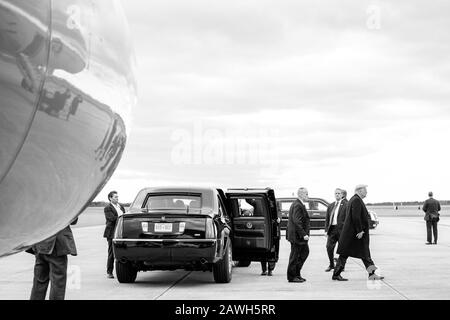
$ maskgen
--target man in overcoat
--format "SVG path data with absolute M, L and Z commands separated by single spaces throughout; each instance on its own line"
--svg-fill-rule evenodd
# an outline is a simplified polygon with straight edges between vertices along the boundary
M 345 266 L 348 257 L 352 257 L 361 259 L 369 275 L 369 280 L 381 280 L 385 278 L 374 273 L 377 267 L 376 267 L 371 257 L 369 246 L 369 214 L 363 200 L 367 195 L 367 185 L 357 185 L 355 188 L 355 194 L 349 201 L 347 205 L 346 216 L 342 232 L 339 241 L 337 252 L 339 256 L 337 264 L 333 273 L 332 279 L 339 281 L 348 281 L 340 275 Z
M 287 228 L 286 233 L 287 240 L 291 243 L 291 249 L 287 271 L 287 278 L 289 282 L 305 282 L 306 280 L 301 275 L 301 270 L 309 254 L 309 248 L 308 244 L 310 232 L 310 219 L 306 208 L 304 202 L 308 200 L 308 191 L 305 187 L 298 190 L 298 198 L 293 203 L 290 208 Z

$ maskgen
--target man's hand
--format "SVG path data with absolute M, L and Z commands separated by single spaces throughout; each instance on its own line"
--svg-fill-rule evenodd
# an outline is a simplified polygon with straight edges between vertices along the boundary
M 363 237 L 364 231 L 362 231 L 355 236 L 359 239 L 361 239 Z
M 305 237 L 304 235 L 304 240 L 307 241 L 309 240 L 309 236 L 307 234 Z

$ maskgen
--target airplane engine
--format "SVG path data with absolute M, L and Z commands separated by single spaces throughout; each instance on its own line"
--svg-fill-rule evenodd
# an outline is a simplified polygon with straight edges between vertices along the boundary
M 66 226 L 83 211 L 101 190 L 113 173 L 121 158 L 127 139 L 126 125 L 132 108 L 136 104 L 135 61 L 127 23 L 119 0 L 0 0 L 0 257 L 20 251 L 51 236 Z

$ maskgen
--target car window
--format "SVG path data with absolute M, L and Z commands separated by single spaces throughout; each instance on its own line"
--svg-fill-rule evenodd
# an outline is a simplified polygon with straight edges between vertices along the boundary
M 201 196 L 193 195 L 171 194 L 149 194 L 143 202 L 141 207 L 150 210 L 180 210 L 192 212 L 199 212 L 202 206 Z
M 235 199 L 235 204 L 236 204 L 238 208 L 239 216 L 258 216 L 263 217 L 264 215 L 264 206 L 263 199 L 259 198 L 242 198 L 238 199 Z
M 308 201 L 308 208 L 306 209 L 312 210 L 325 211 L 327 210 L 327 206 L 324 204 L 318 201 Z
M 289 211 L 291 206 L 293 202 L 294 201 L 283 201 L 282 203 L 281 201 L 281 206 L 280 210 L 283 211 Z

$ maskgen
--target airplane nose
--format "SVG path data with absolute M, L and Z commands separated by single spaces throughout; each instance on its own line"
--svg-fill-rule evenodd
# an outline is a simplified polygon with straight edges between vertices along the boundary
M 20 251 L 51 236 L 68 225 L 100 191 L 116 169 L 124 150 L 127 138 L 126 120 L 136 101 L 136 93 L 132 49 L 122 8 L 118 0 L 99 0 L 78 8 L 82 17 L 93 19 L 88 24 L 79 28 L 67 28 L 71 12 L 68 8 L 74 1 L 46 0 L 24 1 L 2 0 L 0 4 L 0 30 L 6 20 L 15 30 L 6 37 L 0 36 L 0 256 Z M 109 16 L 101 24 L 97 23 L 103 16 Z

